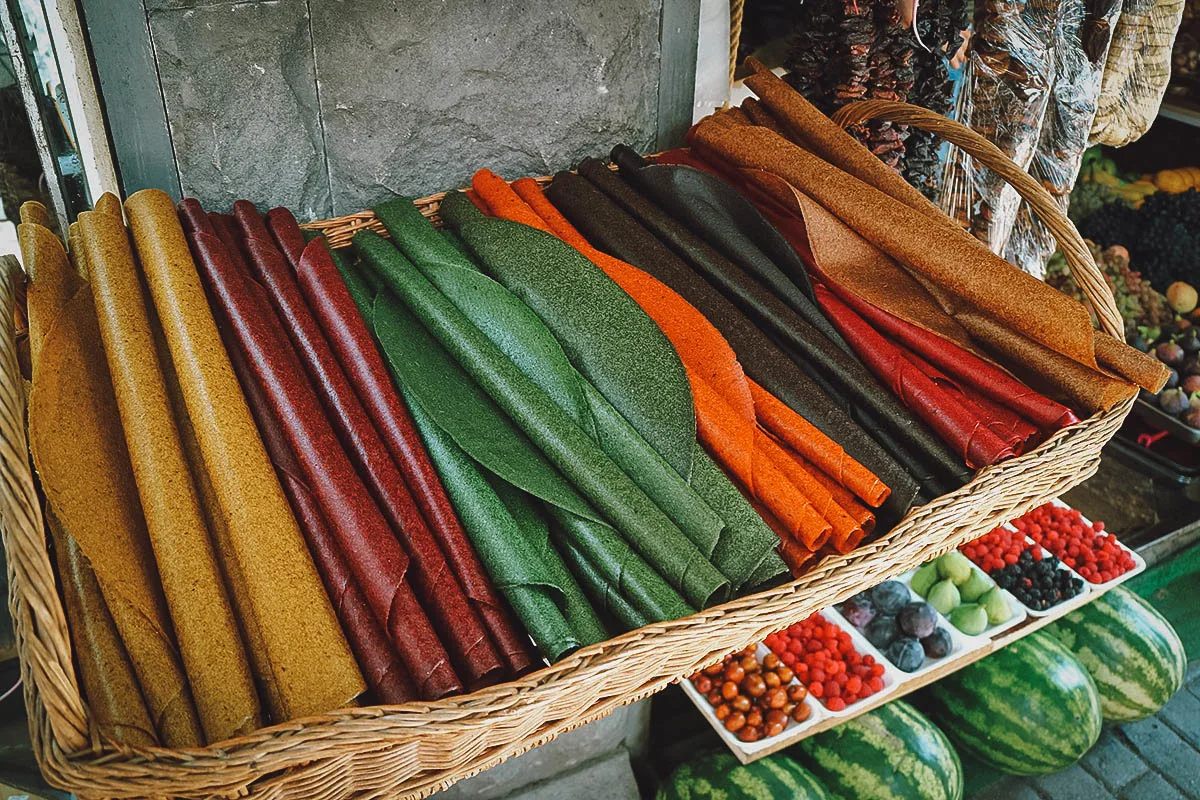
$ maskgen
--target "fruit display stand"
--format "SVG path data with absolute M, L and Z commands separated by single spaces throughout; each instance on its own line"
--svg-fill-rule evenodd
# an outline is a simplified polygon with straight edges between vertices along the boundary
M 1085 591 L 1043 611 L 1034 612 L 1012 598 L 1014 616 L 1008 621 L 992 627 L 977 637 L 961 635 L 964 639 L 976 640 L 970 645 L 914 672 L 906 674 L 896 669 L 861 637 L 853 627 L 836 613 L 833 618 L 850 633 L 858 647 L 865 646 L 883 662 L 892 678 L 884 690 L 856 702 L 841 712 L 833 713 L 817 703 L 819 711 L 803 724 L 790 726 L 782 734 L 750 744 L 739 741 L 721 728 L 705 698 L 684 680 L 680 683 L 699 711 L 721 735 L 722 739 L 741 763 L 746 764 L 788 748 L 809 737 L 835 727 L 854 717 L 880 707 L 929 685 L 1048 625 L 1097 598 L 1145 568 L 1145 561 L 1131 551 L 1138 566 L 1115 579 L 1101 584 L 1084 583 Z M 912 575 L 910 571 L 894 578 L 908 585 Z M 1055 497 L 1051 502 L 1061 507 L 1070 507 Z
M 1033 451 L 980 471 L 966 486 L 914 509 L 889 532 L 845 555 L 829 555 L 796 580 L 680 619 L 653 624 L 586 648 L 518 680 L 438 701 L 342 709 L 264 728 L 208 747 L 183 750 L 119 747 L 98 737 L 79 687 L 63 607 L 58 594 L 26 443 L 25 398 L 18 356 L 19 289 L 23 279 L 14 259 L 0 262 L 0 427 L 0 516 L 9 568 L 10 594 L 34 749 L 44 776 L 51 784 L 85 796 L 424 797 L 657 691 L 734 651 L 975 538 L 1086 479 L 1097 471 L 1101 450 L 1129 414 L 1134 397 L 1059 432 Z M 1041 185 L 973 131 L 922 108 L 872 100 L 845 107 L 838 119 L 843 125 L 881 118 L 930 130 L 958 144 L 1011 183 L 1056 234 L 1106 333 L 1122 335 L 1121 321 L 1111 295 L 1080 236 Z M 861 703 L 856 712 L 906 693 L 965 663 L 965 658 Z M 1051 621 L 1032 619 L 968 655 L 974 659 Z M 363 214 L 320 224 L 330 235 L 377 224 Z M 417 200 L 418 208 L 435 220 L 440 197 Z M 819 721 L 809 732 L 836 724 L 844 715 Z

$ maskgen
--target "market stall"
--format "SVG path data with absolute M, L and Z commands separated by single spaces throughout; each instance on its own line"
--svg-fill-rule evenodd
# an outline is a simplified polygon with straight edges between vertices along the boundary
M 678 74 L 661 70 L 656 145 L 617 121 L 592 134 L 555 175 L 496 174 L 485 152 L 469 165 L 469 188 L 419 198 L 386 196 L 323 215 L 365 190 L 354 176 L 338 187 L 334 165 L 344 141 L 322 140 L 332 201 L 294 174 L 265 188 L 217 160 L 220 186 L 95 193 L 93 210 L 57 218 L 38 202 L 21 206 L 21 261 L 5 259 L 1 303 L 4 548 L 35 752 L 52 785 L 90 796 L 426 796 L 678 681 L 743 765 L 797 744 L 811 756 L 842 725 L 909 712 L 895 699 L 928 685 L 950 739 L 996 766 L 1046 772 L 1067 767 L 1097 740 L 1102 712 L 1120 713 L 1071 626 L 1088 627 L 1087 614 L 1132 619 L 1161 675 L 1133 714 L 1154 713 L 1182 681 L 1182 645 L 1120 585 L 1146 562 L 1097 524 L 1055 500 L 1097 470 L 1101 451 L 1136 405 L 1139 391 L 1169 403 L 1175 351 L 1139 348 L 1088 243 L 1066 215 L 1085 141 L 1072 93 L 1083 90 L 1096 110 L 1107 49 L 1081 34 L 1078 21 L 1057 28 L 1063 47 L 1088 64 L 1059 72 L 1039 111 L 1017 107 L 1036 75 L 996 70 L 996 51 L 1018 22 L 976 9 L 974 48 L 958 37 L 962 8 L 809 10 L 829 15 L 789 57 L 784 79 L 755 58 L 740 60 L 740 83 L 755 96 L 679 127 Z M 1036 725 L 1040 748 L 1020 746 L 1013 731 L 992 747 L 975 714 L 979 679 L 1023 664 L 1057 664 L 1021 709 L 1074 708 L 1087 718 L 1071 736 L 1049 717 Z M 946 74 L 959 40 L 968 61 L 966 89 L 981 98 L 996 87 L 1013 92 L 1004 109 L 952 108 Z M 171 151 L 197 95 L 212 91 L 158 56 L 188 90 L 163 98 Z M 153 46 L 187 51 L 193 15 L 150 14 Z M 1034 277 L 1056 248 L 1078 298 Z M 273 196 L 294 181 L 301 195 L 270 209 L 242 197 Z M 1002 140 L 996 114 L 1038 120 Z M 186 158 L 177 162 L 178 186 L 200 185 Z M 839 77 L 811 60 L 836 51 Z M 318 67 L 324 31 L 308 28 Z

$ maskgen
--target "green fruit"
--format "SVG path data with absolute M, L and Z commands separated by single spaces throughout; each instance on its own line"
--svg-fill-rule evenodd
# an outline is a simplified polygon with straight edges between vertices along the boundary
M 1012 610 L 1010 602 L 1001 589 L 993 587 L 980 598 L 981 605 L 985 608 L 989 624 L 996 625 L 1006 622 L 1012 617 Z
M 928 695 L 933 721 L 959 746 L 993 767 L 1016 775 L 1047 775 L 1068 768 L 1097 742 L 1102 726 L 1100 699 L 1096 686 L 1086 669 L 1062 644 L 1040 632 L 1035 632 L 932 684 Z
M 1046 632 L 1064 644 L 1087 669 L 1097 686 L 1104 718 L 1109 721 L 1124 722 L 1142 719 L 1156 713 L 1183 684 L 1187 661 L 1182 643 L 1172 626 L 1146 601 L 1124 587 L 1117 587 L 1046 627 Z
M 976 602 L 987 592 L 995 586 L 995 582 L 978 568 L 973 568 L 970 576 L 966 582 L 959 586 L 960 598 L 965 602 Z
M 954 626 L 967 635 L 977 635 L 983 632 L 988 626 L 988 615 L 984 606 L 974 603 L 967 603 L 959 606 L 950 613 L 949 619 Z
M 911 580 L 911 586 L 912 590 L 922 597 L 926 597 L 932 587 L 939 579 L 939 573 L 936 561 L 931 561 L 918 569 L 914 574 Z
M 926 599 L 937 611 L 945 616 L 961 603 L 961 597 L 957 586 L 950 580 L 943 580 L 933 585 Z
M 811 769 L 816 778 L 835 796 L 844 800 L 961 800 L 963 793 L 963 772 L 958 756 L 948 739 L 930 720 L 904 701 L 895 701 L 806 739 L 789 752 Z M 791 795 L 774 795 L 780 799 Z
M 938 570 L 941 577 L 952 581 L 956 585 L 962 585 L 970 578 L 974 570 L 974 566 L 970 560 L 959 551 L 954 550 L 939 557 L 937 561 Z
M 698 755 L 676 768 L 659 787 L 655 800 L 761 800 L 765 798 L 794 798 L 798 800 L 834 800 L 828 791 L 810 772 L 785 755 L 770 755 L 743 766 L 731 753 L 723 750 Z

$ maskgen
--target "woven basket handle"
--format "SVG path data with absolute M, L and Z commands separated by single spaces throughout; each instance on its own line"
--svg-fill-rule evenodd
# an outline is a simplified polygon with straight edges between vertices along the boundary
M 843 127 L 879 120 L 911 126 L 934 134 L 962 149 L 979 162 L 1004 178 L 1030 206 L 1036 215 L 1054 235 L 1072 273 L 1096 313 L 1101 329 L 1124 342 L 1124 324 L 1111 291 L 1079 232 L 1045 188 L 988 140 L 968 127 L 927 109 L 910 104 L 883 100 L 868 100 L 850 103 L 838 110 L 833 121 Z

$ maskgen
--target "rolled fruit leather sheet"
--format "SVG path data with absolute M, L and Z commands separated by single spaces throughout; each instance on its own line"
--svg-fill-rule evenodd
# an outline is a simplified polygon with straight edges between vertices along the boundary
M 298 283 L 345 372 L 354 385 L 379 434 L 400 469 L 424 519 L 438 541 L 453 572 L 482 621 L 511 675 L 518 676 L 534 665 L 527 638 L 493 586 L 462 525 L 416 429 L 416 425 L 389 378 L 386 367 L 372 337 L 323 240 L 307 244 L 291 212 L 280 208 L 269 212 L 266 219 L 274 237 L 296 271 Z
M 499 177 L 482 169 L 474 178 L 478 203 L 493 212 L 490 203 L 524 211 L 521 220 L 487 218 L 452 195 L 443 205 L 443 216 L 475 251 L 482 264 L 526 302 L 564 346 L 573 364 L 586 374 L 604 394 L 582 377 L 585 423 L 595 426 L 596 439 L 608 453 L 736 586 L 745 581 L 756 564 L 774 547 L 774 537 L 748 538 L 730 530 L 694 486 L 696 462 L 706 458 L 696 443 L 696 425 L 692 394 L 677 353 L 663 333 L 623 291 L 577 251 L 548 232 L 547 227 Z M 733 536 L 749 546 L 749 552 L 733 553 L 725 540 Z M 704 491 L 721 487 L 701 481 Z M 641 421 L 641 430 L 635 430 L 629 419 Z
M 1096 372 L 1095 341 L 1086 310 L 1078 303 L 1001 260 L 975 239 L 957 227 L 919 193 L 811 105 L 765 68 L 746 79 L 748 85 L 802 147 L 779 150 L 780 137 L 760 127 L 744 131 L 746 141 L 727 153 L 743 169 L 763 169 L 778 175 L 824 206 L 909 269 L 933 293 L 941 306 L 969 326 L 975 316 L 988 316 L 1004 322 L 1005 327 Z M 930 225 L 904 225 L 898 205 L 907 206 L 929 219 Z M 873 197 L 870 213 L 864 213 L 863 198 Z M 903 318 L 902 308 L 886 308 Z M 703 139 L 699 126 L 694 132 L 699 142 Z M 1009 351 L 1024 349 L 1008 342 Z M 705 137 L 713 133 L 710 118 Z
M 748 375 L 843 447 L 853 457 L 877 475 L 893 490 L 885 506 L 897 520 L 916 501 L 918 489 L 913 479 L 830 400 L 827 395 L 750 320 L 590 182 L 573 173 L 560 173 L 545 195 L 593 245 L 661 280 L 702 313 L 730 344 Z
M 491 395 L 521 428 L 656 569 L 694 605 L 702 607 L 728 597 L 729 583 L 666 515 L 551 396 L 486 335 L 419 270 L 392 249 L 364 234 L 354 240 L 368 263 L 472 377 Z M 414 209 L 407 215 L 407 204 L 392 203 L 375 209 L 399 247 L 411 247 L 425 241 L 432 226 Z M 435 275 L 438 263 L 419 254 L 423 261 L 417 266 Z M 485 278 L 472 270 L 459 270 L 464 281 L 472 274 Z
M 801 265 L 792 258 L 788 275 L 766 254 L 756 250 L 735 224 L 722 226 L 716 241 L 735 251 L 740 263 L 732 262 L 655 204 L 689 208 L 691 217 L 700 203 L 706 203 L 712 211 L 704 216 L 710 220 L 718 215 L 717 209 L 736 202 L 737 192 L 727 192 L 724 183 L 706 174 L 668 165 L 625 170 L 628 180 L 653 192 L 654 204 L 614 176 L 598 162 L 591 158 L 580 164 L 580 172 L 621 204 L 715 285 L 788 350 L 795 353 L 830 392 L 847 398 L 851 408 L 867 411 L 867 420 L 879 420 L 895 438 L 902 440 L 918 461 L 928 465 L 949 485 L 962 485 L 971 475 L 937 437 L 875 381 L 870 372 L 854 356 L 809 297 L 811 290 Z M 788 243 L 775 241 L 775 252 L 782 251 Z M 689 189 L 687 200 L 677 197 L 684 186 Z M 755 213 L 753 207 L 739 209 L 743 216 Z M 760 224 L 756 239 L 767 241 Z
M 250 368 L 243 356 L 228 321 L 219 310 L 214 309 L 214 316 L 231 362 L 268 453 L 294 512 L 342 627 L 375 702 L 385 704 L 401 704 L 419 697 L 404 665 L 372 611 L 323 515 L 319 502 L 304 481 L 301 469 L 279 424 L 272 415 L 271 405 L 260 389 Z M 236 248 L 236 238 L 227 238 L 216 224 L 204 229 L 207 234 L 216 233 L 229 248 Z M 248 269 L 241 260 L 240 253 L 233 249 L 231 257 L 247 275 Z M 203 226 L 204 219 L 196 214 L 188 223 Z M 195 232 L 188 232 L 193 240 Z
M 253 278 L 263 287 L 313 385 L 324 402 L 326 416 L 409 559 L 407 577 L 461 677 L 471 689 L 492 683 L 503 676 L 504 667 L 474 607 L 470 604 L 425 521 L 398 468 L 344 372 L 300 290 L 292 268 L 277 247 L 262 218 L 252 204 L 240 200 L 234 204 Z
M 212 743 L 253 731 L 262 725 L 262 716 L 245 648 L 213 547 L 183 447 L 154 340 L 149 314 L 124 224 L 119 217 L 100 212 L 84 212 L 79 219 L 82 242 L 89 267 L 100 330 L 135 479 L 164 592 L 206 742 Z
M 805 495 L 780 474 L 768 455 L 755 453 L 755 443 L 762 435 L 755 428 L 752 404 L 740 368 L 727 345 L 703 317 L 669 289 L 638 270 L 614 259 L 601 259 L 617 280 L 647 312 L 658 310 L 651 315 L 675 345 L 685 363 L 694 398 L 701 437 L 709 447 L 721 453 L 723 462 L 748 486 L 789 520 L 789 536 L 804 533 L 806 546 L 813 550 L 830 533 L 830 526 Z M 483 178 L 477 173 L 475 182 L 477 193 L 493 212 L 499 210 L 548 231 L 551 226 L 512 189 L 496 176 Z M 697 371 L 715 372 L 735 403 L 738 399 L 731 382 L 741 381 L 744 394 L 740 415 Z M 583 238 L 558 214 L 535 186 L 528 192 L 535 202 L 539 200 L 544 213 L 554 216 L 559 229 L 581 243 Z M 671 315 L 685 315 L 686 323 L 672 323 Z M 696 352 L 696 337 L 704 338 L 703 352 Z M 758 454 L 759 466 L 756 470 L 752 462 Z M 654 307 L 671 303 L 671 310 Z M 714 366 L 712 361 L 723 362 L 723 366 Z M 603 255 L 595 251 L 591 260 Z
M 375 617 L 388 634 L 422 699 L 435 699 L 461 691 L 462 686 L 443 647 L 407 581 L 408 558 L 345 454 L 325 415 L 324 410 L 262 289 L 227 249 L 223 240 L 214 232 L 198 202 L 188 200 L 181 207 L 202 276 L 220 316 L 227 320 L 244 362 L 251 367 L 256 381 L 302 470 L 302 478 L 320 504 L 321 511 Z
M 64 528 L 70 524 L 76 533 L 67 535 L 88 561 L 137 676 L 151 719 L 161 741 L 169 747 L 201 746 L 203 738 L 165 602 L 132 471 L 100 334 L 90 287 L 71 272 L 59 240 L 43 226 L 25 223 L 19 229 L 25 267 L 32 279 L 27 297 L 33 358 L 33 386 L 29 401 L 30 446 L 49 510 Z
M 57 567 L 72 642 L 84 695 L 92 721 L 101 737 L 126 746 L 141 747 L 159 745 L 159 740 L 147 709 L 130 659 L 106 605 L 94 572 L 74 540 L 65 532 L 51 510 L 46 509 L 46 520 L 54 547 Z
M 444 488 L 466 532 L 489 573 L 543 654 L 553 662 L 579 647 L 608 639 L 608 633 L 550 542 L 548 526 L 538 513 L 533 500 L 520 490 L 495 475 L 490 477 L 422 408 L 410 392 L 403 401 L 420 438 L 417 442 L 438 470 L 434 477 Z M 369 333 L 374 327 L 374 306 L 377 290 L 340 254 L 330 251 L 332 262 L 342 280 L 322 279 L 317 269 L 311 276 L 325 288 L 337 282 L 347 293 L 357 309 L 353 312 Z M 404 385 L 398 378 L 392 392 L 404 392 Z M 382 357 L 370 339 L 371 350 L 382 363 Z M 384 372 L 388 387 L 394 387 Z
M 273 718 L 285 720 L 345 707 L 366 687 L 252 418 L 219 335 L 173 202 L 163 191 L 145 190 L 127 199 L 126 209 L 144 273 L 159 316 L 207 476 L 223 519 L 246 599 L 238 612 L 253 621 L 270 669 L 262 669 L 260 679 L 275 687 L 267 696 L 279 705 L 271 709 Z
M 672 619 L 691 613 L 692 609 L 629 545 L 551 464 L 547 457 L 414 316 L 405 303 L 380 285 L 374 302 L 373 325 L 377 337 L 411 405 L 421 407 L 473 459 L 496 476 L 542 501 L 557 536 L 571 541 L 587 558 L 596 576 L 602 576 L 607 583 L 600 586 L 584 586 L 593 601 L 604 596 L 610 583 L 651 621 Z M 433 297 L 434 287 L 414 280 L 421 274 L 393 247 L 375 234 L 362 233 L 355 237 L 355 247 L 364 257 L 364 264 L 377 284 L 385 269 L 397 286 L 404 287 L 402 270 L 412 272 L 416 291 Z M 426 299 L 415 294 L 416 303 Z

